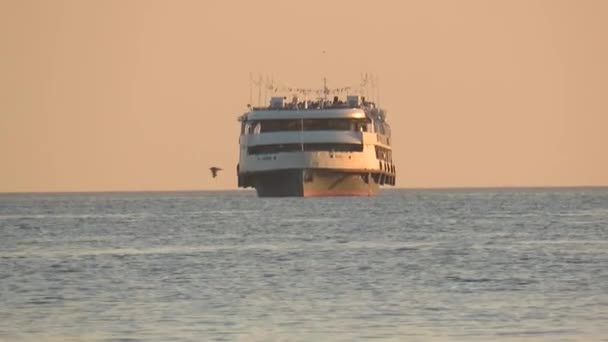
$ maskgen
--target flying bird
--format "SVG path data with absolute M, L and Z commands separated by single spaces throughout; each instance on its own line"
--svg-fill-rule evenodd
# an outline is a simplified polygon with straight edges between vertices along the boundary
M 218 171 L 224 170 L 221 168 L 217 167 L 213 166 L 215 167 L 211 167 L 210 170 L 213 178 L 215 178 L 217 175 Z

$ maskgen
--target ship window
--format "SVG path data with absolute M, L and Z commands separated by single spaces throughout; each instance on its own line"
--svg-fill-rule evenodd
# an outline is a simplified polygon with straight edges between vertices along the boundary
M 349 131 L 354 128 L 351 124 L 352 119 L 305 119 L 304 122 L 304 130 L 311 131 L 333 130 L 344 131 Z
M 324 151 L 347 152 L 359 152 L 363 151 L 363 145 L 361 144 L 328 143 L 308 143 L 304 144 L 295 143 L 291 144 L 282 144 L 264 145 L 252 146 L 248 148 L 248 154 L 252 155 L 261 154 L 266 154 L 286 152 L 309 151 Z
M 245 132 L 246 130 L 247 134 L 256 134 L 260 133 L 260 122 L 258 121 L 250 121 L 252 122 L 248 122 L 245 127 Z
M 303 119 L 263 120 L 259 121 L 260 126 L 260 133 L 270 132 L 291 131 L 298 131 L 302 130 L 307 131 L 367 131 L 367 124 L 366 120 L 359 119 L 341 118 L 335 119 Z M 254 133 L 252 128 L 250 134 Z M 250 125 L 254 125 L 253 121 Z
M 301 130 L 301 122 L 300 118 L 295 120 L 265 120 L 261 121 L 261 132 L 267 132 L 288 131 L 297 131 Z
M 388 149 L 379 146 L 375 146 L 376 158 L 379 160 L 392 161 L 392 151 Z

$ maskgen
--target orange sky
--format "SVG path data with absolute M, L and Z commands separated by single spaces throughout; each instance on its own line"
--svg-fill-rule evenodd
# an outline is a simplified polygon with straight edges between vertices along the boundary
M 249 72 L 268 74 L 281 81 L 304 87 L 320 87 L 325 75 L 331 88 L 356 83 L 361 72 L 376 72 L 381 82 L 381 104 L 389 110 L 399 187 L 532 186 L 608 185 L 608 1 L 511 0 L 505 1 L 285 1 L 162 1 L 84 0 L 62 1 L 0 0 L 0 192 L 41 191 L 236 189 L 235 169 L 238 158 L 238 117 L 249 102 Z M 227 170 L 212 180 L 207 169 L 215 164 Z

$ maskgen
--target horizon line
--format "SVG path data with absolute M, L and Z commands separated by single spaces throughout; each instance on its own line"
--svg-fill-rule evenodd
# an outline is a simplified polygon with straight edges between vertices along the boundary
M 428 187 L 424 186 L 420 187 L 403 187 L 381 188 L 380 191 L 401 190 L 424 191 L 451 191 L 474 190 L 541 190 L 545 189 L 552 190 L 589 189 L 608 189 L 608 184 L 606 185 L 554 185 L 532 186 L 446 186 Z M 0 195 L 54 194 L 100 194 L 123 193 L 167 193 L 222 192 L 255 191 L 255 189 L 226 188 L 222 189 L 169 189 L 163 190 L 159 189 L 147 190 L 82 190 L 50 191 L 10 191 L 6 192 L 0 191 Z

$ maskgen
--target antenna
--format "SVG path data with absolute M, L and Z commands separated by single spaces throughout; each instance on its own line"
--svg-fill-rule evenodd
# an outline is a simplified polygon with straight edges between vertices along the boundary
M 376 101 L 377 103 L 377 107 L 380 107 L 380 87 L 379 78 L 377 74 L 376 76 L 376 85 L 377 97 Z
M 262 79 L 261 75 L 258 75 L 257 81 L 250 79 L 251 83 L 255 86 L 257 87 L 258 93 L 258 97 L 257 106 L 260 107 L 261 105 L 261 95 Z
M 249 103 L 250 107 L 253 103 L 252 104 L 253 98 L 252 100 L 253 94 L 253 89 L 252 91 L 253 85 L 253 81 L 252 74 L 250 71 L 249 76 Z
M 265 95 L 265 99 L 264 100 L 266 104 L 268 100 L 268 91 L 270 91 L 274 94 L 275 93 L 274 88 L 274 77 L 272 76 L 268 76 L 267 74 L 266 79 L 265 89 L 264 91 Z
M 327 99 L 327 96 L 329 92 L 329 90 L 327 87 L 327 81 L 326 76 L 324 74 L 323 80 L 323 88 L 322 90 L 324 103 Z M 322 58 L 324 73 L 325 74 L 327 73 L 327 59 L 326 50 L 322 50 Z
M 366 72 L 365 74 L 361 74 L 361 79 L 360 86 L 361 96 L 367 97 L 368 78 L 368 74 Z
M 372 102 L 376 102 L 376 80 L 374 75 L 370 75 L 370 82 L 371 92 L 370 97 Z
M 264 87 L 264 102 L 262 103 L 267 103 L 268 99 L 268 88 L 269 90 L 270 79 L 268 75 L 265 76 Z
M 371 74 L 369 75 L 370 79 L 370 83 L 371 91 L 370 97 L 371 97 L 373 102 L 374 102 L 379 106 L 380 99 L 380 95 L 379 78 L 377 74 Z

